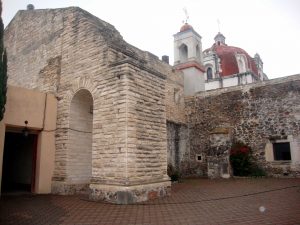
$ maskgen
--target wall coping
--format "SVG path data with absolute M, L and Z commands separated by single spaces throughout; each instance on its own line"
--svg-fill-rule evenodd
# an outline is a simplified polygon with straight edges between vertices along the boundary
M 259 82 L 257 83 L 248 84 L 236 86 L 223 88 L 213 90 L 197 92 L 194 96 L 187 97 L 184 99 L 188 100 L 191 99 L 195 97 L 204 98 L 209 96 L 213 96 L 220 95 L 224 93 L 232 92 L 237 91 L 247 92 L 251 89 L 252 89 L 265 86 L 269 86 L 277 84 L 287 83 L 292 81 L 296 81 L 300 80 L 300 74 L 296 74 L 296 75 L 287 76 Z

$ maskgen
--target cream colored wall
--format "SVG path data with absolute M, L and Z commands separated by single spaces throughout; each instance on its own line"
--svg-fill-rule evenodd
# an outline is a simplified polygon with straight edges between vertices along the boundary
M 35 193 L 51 193 L 51 185 L 54 168 L 55 152 L 55 131 L 56 127 L 57 107 L 57 101 L 54 95 L 50 94 L 45 95 L 47 98 L 45 112 L 44 126 L 43 130 L 39 133 L 38 142 L 37 154 L 36 169 L 36 174 Z
M 44 110 L 45 104 L 45 100 L 46 94 L 40 92 L 18 87 L 10 86 L 9 85 L 7 95 L 7 102 L 6 107 L 5 118 L 4 118 L 6 126 L 25 126 L 24 120 L 28 120 L 28 128 L 38 129 L 42 129 L 43 127 Z
M 28 128 L 32 131 L 38 134 L 38 141 L 36 165 L 35 193 L 51 193 L 51 183 L 54 167 L 55 139 L 55 135 L 57 111 L 57 101 L 54 95 L 18 87 L 8 86 L 6 110 L 4 118 L 0 125 L 0 180 L 2 177 L 2 164 L 5 135 L 5 128 L 22 130 L 25 125 L 24 121 L 28 120 Z

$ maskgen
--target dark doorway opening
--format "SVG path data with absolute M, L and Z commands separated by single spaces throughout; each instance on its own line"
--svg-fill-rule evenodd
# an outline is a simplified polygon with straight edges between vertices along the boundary
M 25 136 L 21 133 L 6 132 L 5 137 L 3 160 L 2 180 L 1 189 L 1 193 L 18 192 L 34 192 L 35 176 L 36 155 L 37 143 L 37 134 L 30 134 L 27 136 Z

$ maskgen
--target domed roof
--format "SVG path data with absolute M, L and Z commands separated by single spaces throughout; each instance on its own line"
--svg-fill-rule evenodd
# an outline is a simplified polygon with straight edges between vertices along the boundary
M 249 55 L 246 51 L 240 48 L 232 46 L 229 46 L 225 44 L 220 44 L 216 43 L 210 48 L 205 50 L 204 52 L 214 51 L 216 54 L 220 59 L 221 68 L 222 72 L 220 72 L 221 77 L 222 76 L 228 76 L 239 73 L 239 69 L 236 55 L 241 55 L 247 59 L 246 61 L 247 65 L 247 71 L 251 71 L 254 75 L 258 76 L 258 72 L 254 59 L 251 57 Z
M 193 30 L 193 27 L 187 23 L 186 23 L 180 28 L 180 32 L 183 32 L 189 30 Z

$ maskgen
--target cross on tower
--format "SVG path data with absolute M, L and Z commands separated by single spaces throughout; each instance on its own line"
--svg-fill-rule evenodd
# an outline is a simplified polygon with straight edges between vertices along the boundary
M 219 34 L 220 32 L 220 21 L 221 20 L 217 19 L 218 29 Z
M 187 13 L 187 8 L 185 7 L 184 6 L 183 10 L 185 14 L 185 21 L 182 22 L 187 23 L 189 18 L 188 11 Z

